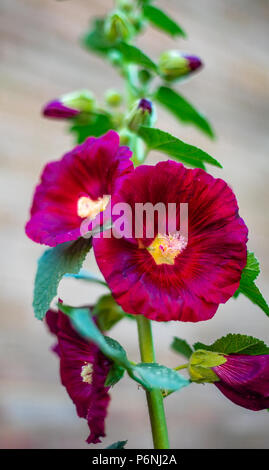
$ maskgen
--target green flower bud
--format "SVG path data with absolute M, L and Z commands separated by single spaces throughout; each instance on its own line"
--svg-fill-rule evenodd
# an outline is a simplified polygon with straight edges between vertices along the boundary
M 106 36 L 110 41 L 115 42 L 118 40 L 127 40 L 131 36 L 132 32 L 132 27 L 124 13 L 119 10 L 116 10 L 109 15 L 105 21 L 104 28 L 104 32 Z
M 108 105 L 112 107 L 116 107 L 120 105 L 122 102 L 122 97 L 121 93 L 116 90 L 110 89 L 111 90 L 107 90 L 105 94 L 105 100 Z
M 183 54 L 176 50 L 170 50 L 162 53 L 159 59 L 159 69 L 161 74 L 166 80 L 171 81 L 189 74 L 200 67 L 201 67 L 202 63 L 198 57 L 189 55 Z
M 227 360 L 224 355 L 219 353 L 210 351 L 202 350 L 196 350 L 192 355 L 189 362 L 189 371 L 190 377 L 193 382 L 202 383 L 212 383 L 220 380 L 217 376 L 212 368 L 225 363 Z
M 153 123 L 154 115 L 152 102 L 146 99 L 142 99 L 137 101 L 127 117 L 127 125 L 130 130 L 135 132 L 142 125 L 151 126 Z
M 149 71 L 145 69 L 140 69 L 138 73 L 138 77 L 141 84 L 147 84 L 152 79 L 152 75 Z
M 125 128 L 119 131 L 120 141 L 120 145 L 129 146 L 131 146 L 130 145 L 132 141 L 133 135 L 128 129 Z
M 61 97 L 61 101 L 64 105 L 78 110 L 82 112 L 86 112 L 89 113 L 93 111 L 94 111 L 96 105 L 96 101 L 93 94 L 90 91 L 86 90 L 82 90 L 78 91 L 72 92 L 71 93 L 64 95 Z
M 118 8 L 122 10 L 127 13 L 130 13 L 134 8 L 134 2 L 131 0 L 117 0 L 117 4 Z

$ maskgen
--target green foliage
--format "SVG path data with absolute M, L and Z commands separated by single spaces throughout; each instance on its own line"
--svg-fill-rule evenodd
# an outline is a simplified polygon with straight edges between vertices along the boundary
M 113 386 L 123 378 L 125 371 L 125 369 L 121 367 L 116 365 L 117 364 L 112 364 L 111 368 L 110 369 L 105 382 L 105 386 Z
M 114 46 L 114 42 L 109 40 L 106 36 L 104 32 L 104 18 L 96 18 L 91 25 L 90 31 L 85 34 L 82 38 L 82 43 L 86 48 L 91 50 L 96 53 L 103 54 L 107 54 Z
M 152 388 L 158 388 L 172 391 L 181 389 L 185 386 L 189 385 L 189 380 L 172 369 L 166 367 L 155 363 L 140 363 L 134 367 L 134 371 L 139 374 L 142 379 Z
M 76 138 L 76 142 L 79 144 L 85 141 L 86 137 L 93 136 L 98 137 L 104 134 L 109 130 L 114 128 L 114 126 L 110 116 L 106 114 L 102 113 L 95 112 L 90 114 L 86 116 L 79 116 L 73 119 L 73 123 L 70 128 L 70 132 L 75 134 Z
M 96 316 L 98 325 L 102 331 L 108 331 L 117 323 L 123 318 L 125 317 L 125 314 L 121 307 L 116 303 L 112 295 L 108 294 L 101 297 L 98 301 L 93 310 L 93 316 Z
M 261 293 L 259 289 L 254 282 L 260 272 L 259 263 L 254 254 L 255 253 L 248 252 L 247 263 L 242 273 L 240 284 L 239 288 L 233 296 L 237 298 L 240 293 L 244 295 L 255 304 L 259 306 L 264 312 L 269 317 L 269 307 L 266 301 Z
M 98 277 L 96 276 L 84 269 L 80 269 L 80 271 L 76 274 L 66 274 L 65 277 L 71 277 L 79 280 L 83 280 L 88 282 L 97 283 L 102 285 L 106 287 L 108 287 L 107 283 Z
M 108 449 L 124 449 L 126 444 L 127 444 L 128 440 L 124 440 L 126 441 L 118 441 L 107 447 L 105 448 Z
M 87 308 L 78 308 L 72 307 L 59 303 L 58 306 L 61 311 L 69 316 L 74 327 L 82 337 L 94 342 L 99 347 L 103 354 L 113 361 L 116 367 L 109 377 L 109 383 L 114 382 L 120 379 L 122 371 L 119 369 L 125 369 L 132 378 L 142 385 L 145 389 L 150 390 L 154 388 L 165 388 L 171 390 L 177 390 L 182 387 L 188 385 L 189 381 L 173 370 L 157 364 L 142 364 L 135 365 L 128 360 L 125 350 L 116 340 L 102 334 L 89 312 Z
M 145 142 L 149 150 L 158 150 L 172 157 L 177 160 L 189 165 L 200 168 L 205 168 L 204 163 L 208 163 L 218 167 L 222 167 L 220 163 L 204 151 L 194 146 L 188 144 L 168 133 L 155 128 L 143 127 L 143 126 L 139 128 L 137 133 Z
M 122 54 L 124 61 L 128 63 L 132 63 L 140 66 L 144 68 L 152 70 L 156 72 L 157 72 L 157 67 L 155 63 L 143 52 L 138 48 L 135 46 L 128 44 L 124 42 L 120 42 L 118 46 L 117 47 L 118 51 Z
M 39 260 L 35 281 L 33 305 L 35 316 L 42 320 L 50 306 L 50 303 L 57 294 L 58 286 L 63 276 L 67 273 L 78 273 L 82 265 L 85 258 L 91 247 L 91 240 L 82 238 L 81 238 L 76 241 L 60 244 L 53 248 L 46 250 Z
M 209 137 L 214 138 L 214 132 L 209 122 L 199 111 L 195 109 L 193 105 L 187 101 L 184 97 L 172 89 L 164 86 L 161 86 L 157 91 L 155 95 L 155 99 L 169 111 L 178 119 L 184 123 L 192 124 L 209 136 Z
M 174 351 L 182 355 L 186 358 L 189 359 L 191 356 L 193 352 L 193 350 L 186 340 L 178 338 L 179 337 L 174 337 L 171 347 Z
M 169 34 L 174 37 L 175 36 L 179 36 L 186 37 L 186 34 L 184 30 L 171 18 L 164 12 L 158 8 L 154 6 L 150 5 L 145 5 L 143 8 L 144 15 L 153 25 Z
M 220 353 L 229 354 L 235 354 L 258 355 L 269 354 L 269 349 L 264 342 L 254 337 L 245 335 L 237 334 L 229 334 L 217 340 L 211 345 L 207 346 L 202 343 L 197 343 L 193 346 L 195 350 L 201 349 L 209 351 L 215 351 Z

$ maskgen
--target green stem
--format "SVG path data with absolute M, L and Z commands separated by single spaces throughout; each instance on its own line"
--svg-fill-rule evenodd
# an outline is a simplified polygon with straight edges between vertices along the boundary
M 146 393 L 151 426 L 154 446 L 155 449 L 169 449 L 169 443 L 167 427 L 164 409 L 162 392 L 158 389 L 154 389 Z M 148 363 L 155 362 L 155 356 L 154 349 L 151 326 L 151 322 L 142 315 L 137 315 L 137 321 L 140 352 L 142 361 Z

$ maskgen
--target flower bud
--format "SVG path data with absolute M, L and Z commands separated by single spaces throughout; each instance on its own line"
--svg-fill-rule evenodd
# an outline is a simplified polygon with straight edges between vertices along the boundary
M 116 10 L 109 15 L 106 19 L 104 26 L 104 31 L 107 38 L 112 42 L 119 40 L 127 40 L 130 36 L 132 31 L 132 27 L 124 13 L 118 10 Z
M 107 90 L 105 94 L 105 100 L 108 105 L 112 107 L 116 107 L 120 105 L 122 102 L 122 97 L 121 93 L 116 90 L 110 89 L 111 90 Z
M 91 92 L 85 90 L 74 92 L 64 95 L 58 99 L 53 100 L 46 105 L 43 110 L 43 115 L 47 117 L 63 119 L 70 119 L 76 116 L 82 112 L 90 112 L 94 110 L 95 104 L 95 100 Z
M 187 75 L 198 69 L 202 64 L 200 58 L 193 56 L 181 53 L 176 50 L 170 50 L 162 53 L 159 59 L 159 68 L 160 72 L 166 80 L 171 81 Z
M 225 363 L 227 360 L 224 355 L 219 353 L 205 350 L 196 350 L 192 355 L 189 362 L 189 371 L 190 377 L 193 382 L 202 383 L 213 383 L 219 381 L 218 377 L 212 368 L 220 365 Z
M 117 4 L 118 8 L 122 10 L 127 13 L 129 13 L 133 11 L 134 7 L 134 2 L 131 0 L 117 0 Z
M 127 125 L 130 130 L 135 132 L 141 125 L 151 126 L 153 123 L 155 113 L 153 107 L 152 102 L 148 100 L 143 98 L 136 102 L 133 108 L 127 117 Z
M 141 84 L 145 84 L 149 83 L 152 78 L 152 74 L 149 71 L 145 69 L 140 69 L 138 73 L 138 77 Z

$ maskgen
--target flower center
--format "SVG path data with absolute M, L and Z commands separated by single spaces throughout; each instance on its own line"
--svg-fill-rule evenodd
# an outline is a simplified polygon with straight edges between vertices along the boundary
M 184 237 L 183 237 L 178 234 L 174 235 L 168 234 L 170 235 L 162 234 L 158 233 L 158 234 L 153 241 L 147 248 L 154 260 L 157 265 L 166 264 L 173 265 L 178 254 L 182 252 L 187 245 L 187 242 Z
M 86 365 L 82 366 L 81 372 L 80 376 L 81 375 L 83 382 L 85 382 L 91 385 L 92 381 L 93 365 L 89 363 L 86 363 Z
M 86 218 L 94 219 L 99 213 L 104 211 L 106 208 L 109 202 L 110 197 L 106 195 L 102 197 L 99 197 L 97 200 L 93 200 L 89 197 L 87 197 L 83 196 L 78 199 L 77 208 L 77 213 L 79 217 L 83 218 L 88 217 Z

